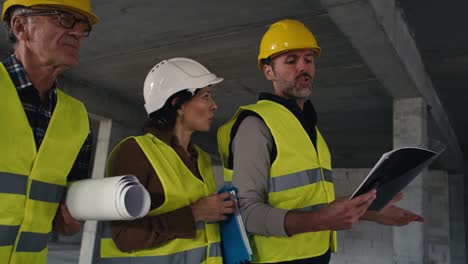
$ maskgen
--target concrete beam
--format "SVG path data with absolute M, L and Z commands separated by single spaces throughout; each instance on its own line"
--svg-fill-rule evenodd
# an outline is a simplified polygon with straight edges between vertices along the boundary
M 457 138 L 451 124 L 429 77 L 426 71 L 414 39 L 394 0 L 387 1 L 373 0 L 322 0 L 322 4 L 327 10 L 331 18 L 340 29 L 344 33 L 373 73 L 391 95 L 396 99 L 415 97 L 420 97 L 424 98 L 437 125 L 448 146 L 449 150 L 457 164 L 461 164 L 462 158 L 462 152 Z
M 141 128 L 146 119 L 146 114 L 143 105 L 139 107 L 127 100 L 111 93 L 109 90 L 101 89 L 98 87 L 93 87 L 86 83 L 79 80 L 76 80 L 66 75 L 63 75 L 59 77 L 58 85 L 60 89 L 82 101 L 87 108 L 88 112 L 105 118 L 112 119 L 112 121 L 130 129 L 134 129 Z

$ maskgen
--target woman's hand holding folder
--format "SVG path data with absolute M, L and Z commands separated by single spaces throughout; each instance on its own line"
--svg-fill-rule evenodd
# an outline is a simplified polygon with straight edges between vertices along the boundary
M 234 203 L 230 198 L 230 194 L 227 192 L 218 194 L 214 194 L 200 199 L 198 201 L 191 205 L 192 213 L 194 217 L 195 221 L 199 221 L 216 222 L 228 219 L 227 218 L 226 214 L 231 214 L 235 211 L 234 207 Z

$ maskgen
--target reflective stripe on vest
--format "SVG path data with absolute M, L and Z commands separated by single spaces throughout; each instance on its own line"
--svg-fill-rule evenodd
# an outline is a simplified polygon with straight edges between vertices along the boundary
M 165 200 L 161 206 L 150 211 L 148 215 L 152 216 L 166 213 L 189 205 L 201 198 L 213 194 L 216 190 L 214 176 L 209 155 L 195 146 L 198 156 L 198 165 L 203 181 L 199 179 L 188 169 L 174 150 L 169 146 L 151 134 L 147 134 L 143 136 L 132 137 L 139 145 L 154 169 L 158 172 L 158 176 L 164 189 Z M 174 239 L 160 246 L 143 250 L 138 250 L 126 253 L 120 251 L 108 234 L 101 239 L 101 259 L 106 263 L 203 263 L 222 263 L 221 252 L 219 247 L 220 237 L 218 224 L 214 223 L 195 222 L 197 231 L 195 239 Z M 125 139 L 111 153 L 108 160 L 108 168 L 112 166 L 117 150 Z M 108 260 L 118 260 L 122 262 L 113 262 Z
M 3 184 L 0 184 L 0 193 L 20 194 L 25 195 L 26 192 L 27 182 L 28 179 L 26 175 L 21 175 L 12 173 L 0 172 L 0 182 Z
M 61 200 L 66 190 L 66 187 L 64 186 L 32 180 L 32 181 L 29 194 L 29 199 L 40 201 L 55 203 L 59 203 Z
M 17 234 L 20 226 L 10 226 L 0 225 L 0 246 L 6 246 L 13 245 L 16 239 Z
M 82 103 L 57 89 L 57 102 L 40 148 L 36 151 L 36 145 L 32 131 L 15 87 L 4 66 L 0 63 L 0 92 L 4 101 L 0 106 L 0 123 L 10 128 L 2 130 L 0 137 L 0 161 L 0 179 L 3 183 L 0 187 L 0 238 L 0 257 L 2 263 L 15 264 L 25 263 L 40 264 L 46 264 L 47 244 L 49 234 L 52 228 L 52 221 L 56 213 L 58 205 L 66 189 L 68 175 L 81 148 L 89 133 L 89 122 L 86 110 Z
M 222 255 L 221 242 L 214 242 L 216 243 L 211 243 L 209 249 L 209 256 L 212 257 L 222 257 Z
M 200 260 L 206 259 L 207 253 L 206 246 L 197 248 L 181 252 L 170 254 L 163 256 L 137 256 L 129 258 L 130 257 L 117 257 L 105 258 L 99 261 L 99 263 L 106 264 L 132 264 L 136 263 L 141 264 L 169 263 L 192 264 L 201 264 Z M 210 245 L 210 249 L 209 251 L 210 257 L 221 257 L 221 245 L 219 242 Z
M 322 175 L 321 169 L 312 169 L 308 170 L 281 176 L 282 177 L 277 177 L 269 178 L 268 183 L 268 192 L 278 192 L 299 187 L 309 184 L 313 183 L 317 183 L 322 181 Z M 324 178 L 323 180 L 329 182 L 333 182 L 331 175 L 331 171 L 323 169 L 328 173 L 324 174 Z
M 46 248 L 50 235 L 50 233 L 45 234 L 30 232 L 21 232 L 18 243 L 16 249 L 17 252 L 40 252 Z
M 268 192 L 277 192 L 294 188 L 302 186 L 306 184 L 312 183 L 316 183 L 322 181 L 322 173 L 319 169 L 310 169 L 312 170 L 301 171 L 303 172 L 292 173 L 288 175 L 280 176 L 282 177 L 269 178 L 268 183 Z M 331 171 L 323 169 L 323 174 L 324 179 L 323 180 L 329 182 L 333 183 Z M 232 186 L 232 181 L 225 181 L 224 184 L 228 187 Z
M 222 264 L 222 251 L 220 242 L 210 243 L 208 248 L 204 245 L 200 247 L 185 250 L 174 253 L 170 253 L 165 255 L 157 255 L 151 256 L 150 252 L 151 249 L 126 253 L 121 252 L 118 256 L 114 256 L 104 257 L 102 253 L 103 248 L 101 248 L 101 259 L 97 263 L 104 263 L 115 264 L 119 263 L 126 264 L 164 263 L 179 263 L 183 264 L 196 263 L 209 263 Z M 115 245 L 111 238 L 106 238 L 102 237 L 101 242 L 105 248 L 110 249 L 111 245 Z M 208 254 L 209 258 L 206 257 Z
M 221 127 L 218 132 L 218 145 L 224 167 L 225 182 L 232 183 L 232 168 L 227 167 L 231 153 L 230 149 L 232 130 L 241 112 L 245 110 L 253 111 L 261 117 L 271 132 L 277 151 L 277 155 L 270 168 L 267 193 L 268 203 L 273 207 L 291 211 L 300 211 L 304 212 L 319 210 L 334 200 L 334 194 L 333 181 L 331 175 L 331 158 L 327 145 L 317 128 L 317 141 L 315 146 L 297 118 L 284 106 L 269 100 L 261 100 L 255 104 L 241 107 L 230 121 Z M 287 237 L 267 237 L 256 235 L 251 236 L 253 251 L 253 262 L 263 263 L 287 261 L 313 257 L 321 255 L 329 249 L 336 250 L 335 232 L 323 231 L 304 233 Z

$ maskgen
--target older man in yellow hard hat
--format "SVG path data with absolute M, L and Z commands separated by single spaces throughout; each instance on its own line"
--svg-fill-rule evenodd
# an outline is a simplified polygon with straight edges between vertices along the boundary
M 88 36 L 94 24 L 98 23 L 98 18 L 91 10 L 90 0 L 7 0 L 3 3 L 2 18 L 8 33 L 8 37 L 14 46 L 14 53 L 0 64 L 0 92 L 2 99 L 0 106 L 0 121 L 2 128 L 0 135 L 0 200 L 0 263 L 21 263 L 45 264 L 48 250 L 47 244 L 52 228 L 63 234 L 72 234 L 80 231 L 81 223 L 72 218 L 63 201 L 68 182 L 88 177 L 88 171 L 92 148 L 92 140 L 87 112 L 83 104 L 60 90 L 57 86 L 56 80 L 58 75 L 78 63 L 79 49 L 84 38 Z

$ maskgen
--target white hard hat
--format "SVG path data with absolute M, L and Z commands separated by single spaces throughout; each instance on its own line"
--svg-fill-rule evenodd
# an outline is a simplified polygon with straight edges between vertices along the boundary
M 162 108 L 169 97 L 178 92 L 184 90 L 189 90 L 192 94 L 196 91 L 194 90 L 219 83 L 224 80 L 212 73 L 205 67 L 196 61 L 186 58 L 173 58 L 168 60 L 164 60 L 155 65 L 150 71 L 145 79 L 143 92 L 145 104 L 145 108 L 148 115 Z

